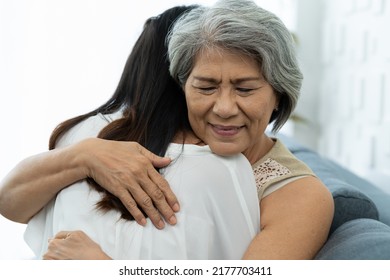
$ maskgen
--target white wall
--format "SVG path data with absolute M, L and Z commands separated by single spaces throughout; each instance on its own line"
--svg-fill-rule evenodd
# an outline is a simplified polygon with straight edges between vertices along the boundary
M 390 19 L 390 2 L 385 0 L 355 0 L 341 1 L 332 0 L 323 2 L 324 9 L 322 33 L 322 58 L 323 74 L 319 90 L 320 94 L 320 104 L 319 119 L 321 127 L 321 133 L 319 139 L 319 148 L 322 153 L 341 163 L 359 174 L 376 180 L 382 178 L 380 183 L 390 191 L 390 186 L 387 181 L 390 177 L 390 39 L 389 33 Z
M 294 123 L 294 131 L 293 136 L 299 141 L 305 145 L 315 150 L 317 149 L 318 141 L 318 134 L 320 130 L 318 118 L 319 102 L 319 86 L 322 75 L 321 58 L 320 60 L 322 44 L 321 40 L 322 8 L 321 2 L 310 0 L 297 0 L 296 28 L 297 42 L 297 54 L 304 77 L 301 91 L 301 95 L 295 113 L 306 120 L 303 122 L 298 122 Z

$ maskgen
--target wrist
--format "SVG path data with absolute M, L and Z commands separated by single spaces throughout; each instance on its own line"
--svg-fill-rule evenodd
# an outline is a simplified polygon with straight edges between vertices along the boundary
M 74 160 L 74 165 L 76 169 L 80 172 L 80 179 L 84 179 L 90 177 L 91 177 L 92 173 L 92 155 L 90 151 L 91 147 L 92 146 L 93 146 L 96 139 L 90 138 L 92 139 L 86 139 L 81 141 L 70 147 L 71 158 Z

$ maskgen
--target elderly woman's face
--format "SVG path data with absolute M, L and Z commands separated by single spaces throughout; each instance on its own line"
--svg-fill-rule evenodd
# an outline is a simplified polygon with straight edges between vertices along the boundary
M 273 111 L 277 105 L 277 99 L 270 84 L 264 79 L 256 62 L 249 57 L 218 49 L 202 51 L 197 57 L 191 73 L 185 84 L 185 93 L 191 126 L 197 136 L 210 146 L 211 150 L 220 155 L 230 155 L 242 152 L 249 158 L 254 158 L 257 154 L 261 154 L 262 144 L 265 137 L 264 133 Z

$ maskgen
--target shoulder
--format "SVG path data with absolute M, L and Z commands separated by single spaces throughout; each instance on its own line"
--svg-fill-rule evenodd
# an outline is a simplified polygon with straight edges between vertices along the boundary
M 311 259 L 321 247 L 327 238 L 333 217 L 334 211 L 333 199 L 330 193 L 320 180 L 314 177 L 306 177 L 289 183 L 284 187 L 270 194 L 261 201 L 261 219 L 262 229 L 268 232 L 271 239 L 280 240 L 290 239 L 289 246 L 281 248 L 289 257 L 295 259 Z M 271 248 L 276 252 L 275 248 Z
M 275 143 L 271 150 L 269 152 L 253 165 L 253 169 L 261 169 L 271 165 L 275 165 L 282 169 L 282 173 L 290 172 L 293 173 L 308 173 L 313 174 L 312 170 L 303 162 L 294 156 L 282 142 L 278 139 L 274 139 Z
M 121 117 L 121 112 L 116 113 L 104 115 L 100 113 L 96 115 L 90 117 L 79 123 L 67 131 L 59 140 L 56 147 L 64 147 L 68 145 L 72 144 L 91 137 L 96 137 L 101 130 L 112 121 Z
M 201 146 L 185 144 L 175 144 L 173 143 L 169 145 L 166 155 L 173 160 L 171 164 L 165 168 L 161 169 L 162 174 L 165 176 L 185 174 L 186 178 L 190 178 L 199 185 L 219 185 L 222 187 L 227 184 L 231 184 L 233 181 L 251 185 L 255 191 L 255 183 L 251 166 L 245 155 L 239 154 L 225 157 L 219 156 L 213 153 L 208 146 Z
M 329 224 L 329 228 L 333 217 L 334 209 L 334 201 L 330 192 L 322 182 L 316 177 L 309 176 L 294 181 L 287 184 L 282 188 L 272 193 L 262 200 L 263 206 L 268 209 L 274 209 L 273 211 L 280 208 L 281 203 L 287 207 L 286 211 L 295 216 L 303 218 L 301 219 L 314 220 L 317 222 L 321 221 L 325 224 Z
M 284 145 L 279 139 L 275 139 L 275 143 L 271 150 L 262 158 L 252 166 L 255 177 L 258 190 L 259 199 L 261 199 L 268 188 L 277 184 L 284 187 L 286 183 L 302 177 L 315 177 L 315 175 L 311 169 L 304 163 L 294 156 Z
M 204 172 L 202 170 L 208 169 L 211 173 L 215 173 L 218 171 L 218 167 L 229 170 L 230 171 L 234 171 L 234 169 L 245 170 L 252 175 L 252 169 L 250 163 L 244 155 L 240 153 L 235 155 L 227 156 L 223 157 L 215 154 L 211 151 L 208 145 L 202 146 L 191 144 L 181 144 L 171 143 L 168 148 L 166 154 L 169 157 L 181 165 L 187 165 L 193 167 L 198 166 L 198 168 L 191 171 L 194 172 Z

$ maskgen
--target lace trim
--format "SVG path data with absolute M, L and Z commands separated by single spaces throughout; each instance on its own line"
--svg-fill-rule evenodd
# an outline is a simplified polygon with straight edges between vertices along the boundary
M 287 168 L 276 161 L 270 158 L 268 158 L 268 159 L 254 168 L 254 172 L 256 184 L 258 191 L 262 188 L 270 181 L 276 178 L 286 175 L 291 174 L 291 171 Z

